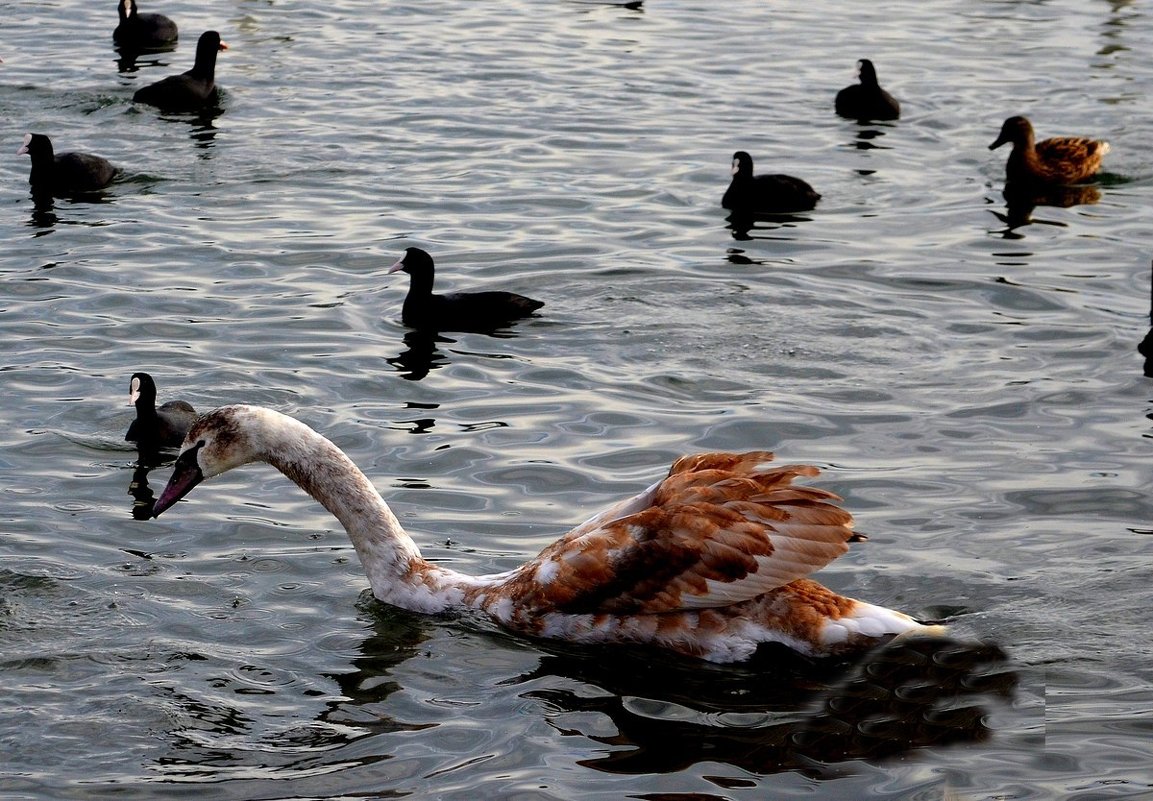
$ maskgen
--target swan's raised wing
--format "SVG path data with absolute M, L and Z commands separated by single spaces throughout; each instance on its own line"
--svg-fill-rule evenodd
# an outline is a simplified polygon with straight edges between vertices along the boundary
M 852 534 L 852 517 L 835 503 L 841 499 L 826 490 L 792 484 L 794 477 L 818 475 L 816 467 L 804 465 L 771 466 L 772 453 L 753 452 L 741 454 L 711 453 L 682 458 L 675 463 L 665 479 L 644 492 L 587 521 L 550 546 L 511 579 L 509 589 L 528 605 L 568 613 L 656 613 L 724 606 L 752 598 L 812 573 L 845 552 Z

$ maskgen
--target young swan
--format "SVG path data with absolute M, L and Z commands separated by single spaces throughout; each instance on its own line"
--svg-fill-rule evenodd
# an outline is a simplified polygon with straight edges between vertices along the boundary
M 843 597 L 805 577 L 847 550 L 852 521 L 831 492 L 793 484 L 794 478 L 817 476 L 817 468 L 805 465 L 771 465 L 772 453 L 706 453 L 677 459 L 666 478 L 582 523 L 519 568 L 500 574 L 469 576 L 426 560 L 368 479 L 336 445 L 298 421 L 271 410 L 250 406 L 228 406 L 204 414 L 189 431 L 171 478 L 153 510 L 158 517 L 204 479 L 253 461 L 266 461 L 281 471 L 337 517 L 351 538 L 377 599 L 416 612 L 480 611 L 510 630 L 533 636 L 587 643 L 636 643 L 656 646 L 719 663 L 748 659 L 762 642 L 782 643 L 808 655 L 827 655 L 866 648 L 900 634 L 938 632 L 902 613 Z

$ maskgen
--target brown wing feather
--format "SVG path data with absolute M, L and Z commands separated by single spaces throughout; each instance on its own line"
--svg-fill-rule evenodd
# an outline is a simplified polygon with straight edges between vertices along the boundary
M 511 579 L 506 589 L 519 600 L 543 611 L 634 613 L 655 613 L 723 606 L 752 598 L 813 572 L 845 552 L 852 533 L 852 516 L 834 504 L 841 499 L 826 490 L 791 484 L 795 477 L 818 475 L 817 468 L 805 465 L 767 466 L 771 453 L 757 452 L 746 454 L 706 453 L 677 460 L 664 481 L 632 501 L 647 500 L 645 507 L 612 519 L 595 518 L 550 546 Z
M 1074 183 L 1088 179 L 1099 171 L 1103 157 L 1109 148 L 1107 143 L 1084 137 L 1056 137 L 1037 142 L 1035 149 L 1040 167 L 1044 172 L 1047 180 L 1064 183 Z

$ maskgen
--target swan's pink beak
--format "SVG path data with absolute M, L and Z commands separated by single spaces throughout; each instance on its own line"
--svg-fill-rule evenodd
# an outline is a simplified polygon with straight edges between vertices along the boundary
M 197 462 L 198 446 L 184 451 L 176 461 L 172 475 L 169 480 L 159 499 L 155 502 L 152 512 L 153 517 L 157 517 L 186 495 L 203 480 L 204 476 Z
M 404 266 L 404 262 L 403 258 L 396 262 L 388 268 L 387 274 L 391 274 L 403 270 Z

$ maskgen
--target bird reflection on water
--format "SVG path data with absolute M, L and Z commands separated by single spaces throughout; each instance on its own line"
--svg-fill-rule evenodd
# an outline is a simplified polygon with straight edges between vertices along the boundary
M 1153 377 L 1153 275 L 1151 279 L 1150 289 L 1151 293 L 1150 304 L 1150 329 L 1142 341 L 1138 345 L 1138 350 L 1144 358 L 1143 374 L 1147 377 Z
M 464 351 L 455 351 L 441 350 L 441 346 L 457 344 L 459 340 L 447 337 L 435 331 L 420 329 L 411 329 L 404 334 L 403 341 L 406 348 L 396 356 L 386 358 L 386 362 L 396 369 L 402 378 L 412 381 L 419 381 L 427 377 L 431 371 L 447 367 L 451 362 L 448 354 L 463 355 Z M 496 339 L 513 339 L 519 335 L 508 329 L 494 329 L 474 332 Z M 510 355 L 485 351 L 471 354 L 487 359 L 503 359 L 514 358 Z
M 764 235 L 756 235 L 760 232 L 770 232 L 779 229 L 793 227 L 798 223 L 811 222 L 813 218 L 805 213 L 787 212 L 780 213 L 762 212 L 751 213 L 745 212 L 734 212 L 726 218 L 726 228 L 731 230 L 733 239 L 739 241 L 750 241 L 758 239 L 767 240 L 782 238 L 778 236 Z
M 610 774 L 660 774 L 683 770 L 697 763 L 724 763 L 761 776 L 795 770 L 819 778 L 843 775 L 848 761 L 889 759 L 921 748 L 982 741 L 990 737 L 989 704 L 1013 699 L 1019 678 L 998 646 L 936 637 L 891 642 L 854 661 L 808 660 L 786 649 L 768 649 L 743 666 L 719 666 L 640 648 L 574 646 L 562 643 L 532 643 L 540 653 L 535 669 L 488 682 L 474 689 L 496 704 L 515 703 L 519 716 L 534 708 L 566 741 L 563 748 L 580 764 Z M 311 694 L 328 697 L 314 721 L 302 721 L 270 742 L 256 734 L 262 727 L 238 695 L 232 703 L 216 689 L 206 688 L 203 699 L 189 697 L 184 679 L 185 725 L 195 728 L 188 737 L 174 731 L 173 740 L 183 744 L 160 762 L 169 770 L 186 776 L 212 764 L 247 765 L 252 758 L 275 778 L 285 766 L 322 759 L 331 771 L 390 759 L 405 741 L 392 736 L 444 725 L 444 717 L 410 720 L 418 706 L 396 704 L 390 697 L 397 692 L 420 692 L 404 678 L 419 667 L 406 664 L 452 647 L 460 635 L 498 653 L 512 635 L 465 625 L 448 641 L 437 635 L 448 624 L 376 602 L 366 591 L 358 608 L 371 629 L 342 673 L 272 677 L 270 691 L 292 693 L 312 685 Z M 483 716 L 495 713 L 465 698 L 458 676 L 452 693 L 466 716 L 468 706 Z M 231 744 L 226 752 L 209 746 L 216 720 Z M 339 691 L 318 691 L 317 679 L 336 682 Z M 516 698 L 532 700 L 532 708 L 516 703 Z M 576 734 L 595 745 L 579 746 Z M 615 733 L 606 735 L 606 719 Z M 207 675 L 220 675 L 218 664 Z
M 447 356 L 436 348 L 439 343 L 454 343 L 455 341 L 442 336 L 433 331 L 417 330 L 409 330 L 404 334 L 403 341 L 406 349 L 397 355 L 386 359 L 389 364 L 396 368 L 404 380 L 421 381 L 434 369 L 439 369 L 449 364 Z
M 1046 224 L 1063 226 L 1063 223 L 1051 222 L 1035 219 L 1033 215 L 1038 206 L 1058 208 L 1070 208 L 1081 205 L 1091 205 L 1099 202 L 1101 195 L 1099 188 L 1095 185 L 1080 185 L 1039 187 L 1027 184 L 1008 183 L 1002 193 L 1006 203 L 1005 212 L 993 212 L 996 217 L 1007 226 L 1005 236 L 1017 236 L 1014 232 L 1018 228 L 1033 224 Z
M 651 774 L 679 771 L 701 762 L 723 762 L 760 775 L 794 770 L 820 775 L 825 767 L 848 761 L 890 758 L 918 748 L 986 740 L 991 734 L 986 703 L 991 698 L 1012 699 L 1018 680 L 997 645 L 962 642 L 947 638 L 921 638 L 897 641 L 871 651 L 856 663 L 815 663 L 779 648 L 764 652 L 771 664 L 752 664 L 740 669 L 696 665 L 672 667 L 666 662 L 656 663 L 641 653 L 619 659 L 590 658 L 586 655 L 545 657 L 537 674 L 563 675 L 610 690 L 611 696 L 586 697 L 566 688 L 528 693 L 560 713 L 594 712 L 609 716 L 618 732 L 614 736 L 585 735 L 615 748 L 605 755 L 581 761 L 583 765 L 611 773 Z M 762 718 L 758 725 L 716 725 L 717 712 Z
M 127 494 L 133 498 L 131 512 L 133 519 L 137 520 L 146 521 L 151 519 L 155 500 L 155 495 L 148 483 L 147 474 L 155 467 L 161 464 L 159 460 L 148 459 L 141 457 L 134 467 Z

